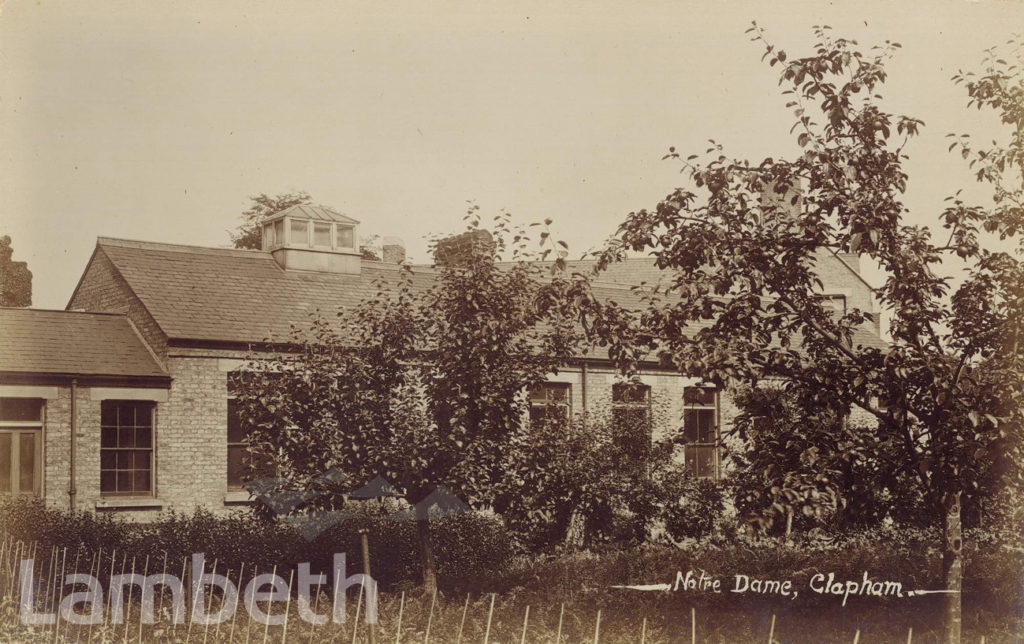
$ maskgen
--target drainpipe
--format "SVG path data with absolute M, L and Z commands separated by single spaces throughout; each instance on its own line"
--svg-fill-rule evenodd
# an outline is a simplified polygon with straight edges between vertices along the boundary
M 584 359 L 582 364 L 581 379 L 581 393 L 583 412 L 584 425 L 586 425 L 586 421 L 588 413 L 587 402 L 587 378 L 588 374 L 587 363 Z
M 76 417 L 77 378 L 72 378 L 71 383 L 70 426 L 70 438 L 69 443 L 70 461 L 69 466 L 70 478 L 68 491 L 70 510 L 75 511 L 76 492 L 76 485 L 75 466 L 76 462 L 75 457 L 75 448 L 76 442 L 75 438 L 77 426 Z

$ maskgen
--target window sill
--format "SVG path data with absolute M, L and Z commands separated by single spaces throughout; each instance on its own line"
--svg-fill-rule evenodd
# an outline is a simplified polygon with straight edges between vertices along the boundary
M 161 500 L 153 497 L 106 497 L 100 499 L 95 502 L 96 509 L 162 509 L 165 503 Z
M 223 501 L 225 505 L 238 504 L 248 504 L 253 502 L 254 500 L 250 492 L 244 489 L 230 489 L 225 493 Z

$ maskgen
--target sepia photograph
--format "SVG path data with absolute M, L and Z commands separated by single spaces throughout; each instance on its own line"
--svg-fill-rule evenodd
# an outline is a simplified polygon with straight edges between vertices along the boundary
M 468 2 L 5 0 L 0 10 L 0 642 L 644 644 L 1024 643 L 1024 2 L 1018 0 L 695 2 L 636 0 Z

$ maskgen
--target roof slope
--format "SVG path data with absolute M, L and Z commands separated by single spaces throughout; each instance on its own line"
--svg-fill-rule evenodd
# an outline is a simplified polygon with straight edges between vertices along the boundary
M 376 280 L 393 280 L 401 269 L 397 265 L 373 261 L 363 261 L 360 275 L 290 271 L 283 270 L 267 251 L 222 249 L 100 238 L 98 244 L 170 339 L 255 343 L 270 339 L 282 341 L 287 339 L 293 327 L 308 330 L 311 316 L 318 312 L 331 320 L 340 307 L 354 307 L 377 291 Z M 595 284 L 594 291 L 601 298 L 631 309 L 643 308 L 642 296 L 624 284 Z M 414 289 L 425 289 L 435 282 L 436 272 L 430 267 L 414 267 L 412 275 Z M 885 342 L 867 330 L 857 333 L 855 343 L 883 347 Z M 605 356 L 605 350 L 597 350 L 591 356 Z M 637 268 L 648 271 L 650 267 L 638 264 Z M 694 329 L 708 324 L 694 323 Z
M 167 373 L 159 364 L 125 316 L 116 314 L 24 309 L 0 308 L 0 372 L 10 372 L 40 374 L 69 374 L 138 377 L 167 377 Z
M 286 340 L 293 325 L 308 330 L 312 315 L 318 311 L 329 318 L 342 306 L 351 307 L 376 292 L 375 280 L 394 278 L 400 269 L 397 265 L 364 260 L 361 275 L 289 271 L 282 269 L 269 252 L 210 248 L 100 238 L 98 244 L 168 337 L 179 339 L 254 343 L 269 339 Z M 415 286 L 427 287 L 433 280 L 432 272 L 417 270 L 413 276 Z

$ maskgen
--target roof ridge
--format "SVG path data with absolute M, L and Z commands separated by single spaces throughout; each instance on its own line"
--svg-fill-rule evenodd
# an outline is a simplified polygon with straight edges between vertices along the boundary
M 271 253 L 262 250 L 216 247 L 137 240 L 99 236 L 96 244 L 101 245 L 150 250 L 157 250 L 174 252 L 212 254 L 224 254 L 249 257 L 271 258 Z

